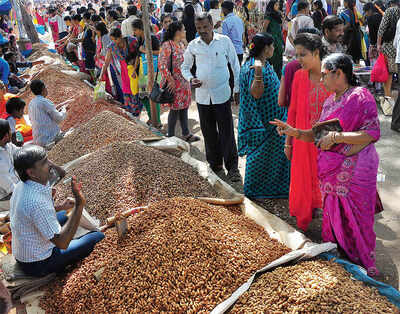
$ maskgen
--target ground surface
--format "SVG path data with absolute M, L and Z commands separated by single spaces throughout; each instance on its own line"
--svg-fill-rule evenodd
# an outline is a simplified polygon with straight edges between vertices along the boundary
M 375 230 L 377 237 L 377 265 L 382 274 L 375 279 L 389 284 L 398 289 L 399 285 L 400 253 L 400 173 L 400 133 L 395 132 L 390 129 L 391 117 L 386 117 L 380 112 L 381 132 L 381 139 L 376 145 L 378 151 L 380 156 L 380 164 L 379 171 L 384 177 L 384 182 L 378 182 L 379 191 L 385 210 L 375 217 Z M 200 127 L 197 109 L 195 102 L 192 102 L 189 111 L 189 124 L 193 133 L 201 138 L 201 141 L 194 143 L 191 150 L 192 156 L 202 161 L 206 161 L 204 151 L 204 143 Z M 265 209 L 278 216 L 296 228 L 296 219 L 288 214 L 288 204 L 287 200 L 261 200 L 259 202 Z M 305 234 L 315 242 L 321 242 L 321 217 L 317 217 L 310 225 L 308 230 Z M 238 106 L 232 106 L 235 130 L 237 132 L 238 114 Z M 245 167 L 245 158 L 240 158 L 239 163 L 239 169 L 244 179 Z M 164 109 L 161 118 L 163 125 L 167 126 L 168 113 L 168 109 Z M 180 126 L 178 121 L 176 129 L 176 135 L 181 136 Z M 144 112 L 141 117 L 142 121 L 147 121 L 147 116 Z M 240 191 L 241 187 L 235 187 Z

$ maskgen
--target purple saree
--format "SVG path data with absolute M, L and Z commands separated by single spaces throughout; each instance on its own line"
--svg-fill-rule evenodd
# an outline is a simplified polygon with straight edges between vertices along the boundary
M 336 242 L 346 253 L 350 260 L 365 267 L 371 276 L 378 273 L 375 263 L 375 254 L 376 236 L 374 232 L 374 216 L 377 200 L 377 175 L 379 159 L 373 142 L 358 153 L 351 156 L 345 156 L 353 145 L 341 144 L 337 145 L 328 151 L 319 151 L 318 160 L 318 175 L 320 180 L 324 211 L 323 215 L 322 236 L 324 241 Z M 319 121 L 325 121 L 335 118 L 339 119 L 344 132 L 358 131 L 362 130 L 370 135 L 377 141 L 380 136 L 380 128 L 376 104 L 374 98 L 366 88 L 356 87 L 349 90 L 336 102 L 333 94 L 325 101 Z

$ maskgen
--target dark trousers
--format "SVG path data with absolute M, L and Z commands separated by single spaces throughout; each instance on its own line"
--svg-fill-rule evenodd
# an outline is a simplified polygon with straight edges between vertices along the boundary
M 230 63 L 228 63 L 228 67 L 230 75 L 229 82 L 229 83 L 231 90 L 231 97 L 233 96 L 234 82 L 234 77 L 232 69 Z M 243 59 L 243 54 L 239 54 L 237 55 L 238 57 L 240 66 L 241 66 Z
M 228 171 L 238 169 L 238 156 L 234 133 L 231 105 L 231 101 L 229 100 L 222 104 L 213 104 L 207 105 L 201 104 L 197 104 L 198 108 L 201 129 L 204 137 L 207 160 L 212 170 L 215 171 L 221 170 L 224 162 L 225 167 Z
M 184 109 L 178 110 L 170 110 L 168 117 L 168 136 L 170 137 L 175 135 L 175 129 L 177 120 L 179 119 L 182 131 L 182 135 L 187 137 L 190 133 L 188 126 L 188 108 Z
M 53 272 L 58 273 L 63 272 L 67 266 L 75 263 L 85 258 L 93 251 L 95 244 L 102 240 L 104 238 L 104 234 L 100 232 L 91 232 L 78 239 L 75 239 L 71 241 L 67 249 L 63 250 L 56 247 L 53 248 L 52 255 L 48 258 L 42 261 L 27 263 L 17 261 L 23 272 L 29 275 L 37 277 L 45 276 Z M 65 211 L 61 211 L 57 213 L 57 219 L 62 226 L 66 223 L 68 218 Z
M 395 130 L 400 131 L 400 94 L 397 98 L 395 105 L 393 109 L 392 117 L 391 128 Z

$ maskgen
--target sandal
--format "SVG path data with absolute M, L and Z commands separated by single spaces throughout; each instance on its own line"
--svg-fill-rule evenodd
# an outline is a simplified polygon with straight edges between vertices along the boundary
M 185 141 L 189 142 L 187 143 L 192 143 L 200 140 L 200 138 L 199 137 L 192 134 L 191 134 L 185 138 Z

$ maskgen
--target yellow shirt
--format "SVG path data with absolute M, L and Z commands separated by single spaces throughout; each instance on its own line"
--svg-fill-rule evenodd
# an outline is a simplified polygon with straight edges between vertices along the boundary
M 80 25 L 83 30 L 85 26 L 85 23 L 82 19 L 80 22 Z

